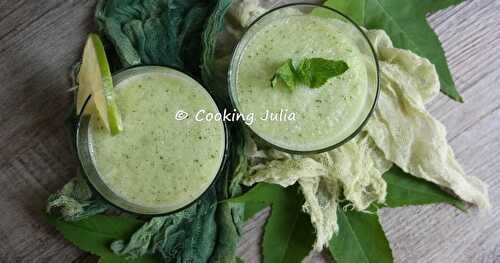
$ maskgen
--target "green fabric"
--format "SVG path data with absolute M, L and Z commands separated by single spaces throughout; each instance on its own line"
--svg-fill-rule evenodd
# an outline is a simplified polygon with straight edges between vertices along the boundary
M 116 254 L 128 256 L 133 258 L 147 254 L 154 254 L 159 255 L 163 258 L 165 262 L 195 262 L 204 263 L 208 261 L 213 251 L 215 243 L 216 231 L 215 215 L 217 202 L 216 189 L 212 187 L 196 202 L 187 208 L 171 215 L 155 217 L 145 224 L 136 232 L 132 236 L 129 241 L 119 240 L 112 243 L 111 248 Z
M 113 44 L 118 56 L 124 67 L 142 64 L 166 65 L 186 70 L 190 73 L 198 75 L 202 47 L 201 42 L 201 36 L 207 16 L 218 1 L 184 0 L 102 0 L 97 3 L 96 16 L 98 28 Z
M 110 206 L 109 204 L 92 191 L 87 182 L 83 177 L 77 176 L 69 182 L 58 192 L 49 196 L 47 203 L 47 213 L 59 213 L 63 219 L 67 221 L 74 221 L 83 219 L 106 211 Z
M 99 0 L 96 9 L 96 19 L 99 30 L 112 45 L 117 57 L 108 52 L 113 69 L 119 70 L 134 65 L 163 65 L 177 68 L 197 78 L 206 80 L 205 86 L 213 91 L 221 88 L 207 85 L 211 77 L 216 38 L 223 26 L 225 14 L 232 0 Z M 209 262 L 226 263 L 235 262 L 235 253 L 243 215 L 243 206 L 217 202 L 240 193 L 239 181 L 246 170 L 246 158 L 234 156 L 243 153 L 243 140 L 235 140 L 230 147 L 229 160 L 238 160 L 227 165 L 225 170 L 215 183 L 202 197 L 189 207 L 171 215 L 155 217 L 145 224 L 127 240 L 118 240 L 112 243 L 111 248 L 115 253 L 133 258 L 146 254 L 154 254 L 160 256 L 164 262 L 189 263 L 202 263 Z M 110 207 L 89 186 L 87 182 L 80 177 L 70 182 L 60 191 L 49 198 L 47 211 L 58 214 L 66 220 L 77 220 L 105 211 Z M 77 119 L 73 109 L 68 121 L 70 127 L 74 127 Z M 239 129 L 231 127 L 231 133 L 238 133 Z M 219 95 L 219 102 L 228 101 Z M 113 63 L 117 58 L 120 63 Z
M 216 221 L 218 228 L 218 233 L 215 250 L 210 259 L 210 262 L 225 263 L 231 263 L 235 262 L 235 257 L 238 240 L 241 235 L 240 228 L 243 223 L 244 205 L 240 204 L 226 202 L 218 203 L 216 214 Z M 247 135 L 243 132 L 241 127 L 236 126 L 232 128 L 231 145 L 232 145 L 228 160 L 232 160 L 227 169 L 219 181 L 219 200 L 223 200 L 240 195 L 242 191 L 240 183 L 243 177 L 247 175 L 248 171 L 246 149 Z

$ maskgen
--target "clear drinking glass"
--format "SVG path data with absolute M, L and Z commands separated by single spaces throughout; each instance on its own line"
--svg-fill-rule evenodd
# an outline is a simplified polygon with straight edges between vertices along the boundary
M 333 19 L 342 21 L 349 29 L 349 37 L 359 50 L 366 58 L 366 69 L 368 82 L 368 97 L 366 100 L 366 105 L 360 105 L 363 109 L 359 119 L 355 120 L 352 130 L 341 139 L 323 147 L 315 149 L 299 150 L 276 144 L 267 139 L 265 134 L 261 134 L 250 125 L 246 125 L 251 132 L 261 141 L 273 147 L 286 152 L 300 154 L 318 153 L 331 150 L 345 143 L 357 135 L 362 129 L 373 112 L 379 95 L 379 66 L 376 54 L 373 47 L 363 29 L 359 26 L 351 19 L 337 10 L 324 6 L 312 4 L 288 4 L 271 10 L 261 16 L 251 24 L 242 37 L 235 49 L 230 65 L 228 77 L 229 94 L 233 108 L 242 115 L 248 114 L 248 112 L 242 112 L 237 90 L 238 86 L 238 70 L 243 56 L 250 40 L 258 33 L 275 20 L 293 16 L 320 16 L 326 19 Z
M 114 206 L 119 209 L 127 212 L 144 215 L 161 215 L 173 213 L 182 209 L 190 205 L 201 197 L 203 193 L 189 203 L 174 210 L 157 207 L 149 207 L 130 202 L 113 191 L 103 180 L 100 175 L 91 152 L 91 148 L 89 145 L 89 127 L 91 116 L 93 111 L 84 108 L 89 107 L 90 96 L 86 104 L 80 114 L 79 121 L 76 130 L 76 145 L 78 158 L 82 169 L 88 181 L 95 191 L 107 201 Z M 137 66 L 119 72 L 113 75 L 113 82 L 116 87 L 123 81 L 142 73 L 165 69 L 172 70 L 176 70 L 171 68 L 160 66 Z M 224 146 L 224 154 L 219 169 L 217 173 L 205 192 L 212 186 L 222 172 L 224 168 L 227 157 L 228 149 L 228 132 L 226 124 L 223 122 L 225 139 Z M 192 78 L 186 74 L 182 73 L 187 78 Z

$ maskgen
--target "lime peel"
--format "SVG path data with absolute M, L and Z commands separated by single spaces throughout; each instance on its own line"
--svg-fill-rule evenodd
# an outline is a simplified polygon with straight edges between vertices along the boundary
M 98 114 L 104 125 L 113 135 L 117 134 L 123 130 L 122 120 L 116 103 L 114 98 L 113 83 L 111 72 L 103 44 L 99 36 L 92 32 L 88 37 L 83 54 L 82 62 L 78 76 L 79 87 L 77 95 L 76 108 L 77 112 L 81 111 L 88 97 L 91 96 L 90 106 L 88 105 L 93 112 Z

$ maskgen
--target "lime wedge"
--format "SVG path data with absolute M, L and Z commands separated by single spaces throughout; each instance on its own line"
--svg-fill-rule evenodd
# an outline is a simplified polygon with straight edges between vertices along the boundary
M 120 115 L 114 97 L 112 76 L 103 45 L 101 39 L 97 34 L 91 33 L 88 37 L 83 54 L 82 62 L 78 76 L 79 85 L 76 102 L 77 113 L 81 111 L 88 97 L 91 96 L 91 100 L 85 111 L 87 111 L 93 107 L 95 108 L 105 127 L 114 135 L 118 133 L 123 129 Z

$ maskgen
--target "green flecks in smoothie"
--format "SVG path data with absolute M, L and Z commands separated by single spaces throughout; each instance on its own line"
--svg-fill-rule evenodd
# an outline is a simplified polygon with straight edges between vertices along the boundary
M 239 109 L 242 114 L 254 113 L 256 117 L 251 127 L 259 136 L 272 143 L 284 148 L 298 150 L 311 150 L 320 149 L 340 142 L 358 127 L 359 119 L 365 118 L 368 94 L 368 74 L 366 66 L 366 58 L 351 39 L 352 28 L 342 21 L 305 15 L 294 15 L 269 21 L 254 34 L 248 35 L 242 40 L 245 44 L 236 69 L 236 97 Z M 276 89 L 270 88 L 270 81 L 279 66 L 289 59 L 299 62 L 305 59 L 314 57 L 329 60 L 342 60 L 350 67 L 340 76 L 328 79 L 320 88 L 312 89 L 300 84 L 291 92 L 279 85 L 286 85 L 280 81 Z M 267 121 L 259 118 L 269 112 L 279 112 L 284 109 L 296 114 L 295 121 Z M 352 98 L 345 101 L 344 96 Z
M 215 177 L 220 167 L 225 146 L 224 128 L 221 121 L 196 121 L 192 118 L 179 121 L 175 119 L 175 113 L 180 110 L 191 113 L 203 109 L 214 114 L 218 112 L 217 107 L 209 95 L 197 82 L 175 71 L 162 69 L 132 76 L 116 84 L 116 100 L 120 108 L 124 125 L 124 132 L 112 137 L 104 130 L 99 129 L 100 120 L 92 115 L 90 126 L 90 146 L 95 164 L 104 183 L 114 192 L 129 202 L 148 207 L 164 208 L 174 210 L 188 204 L 203 193 L 209 186 Z M 204 134 L 203 138 L 199 140 L 199 134 Z

